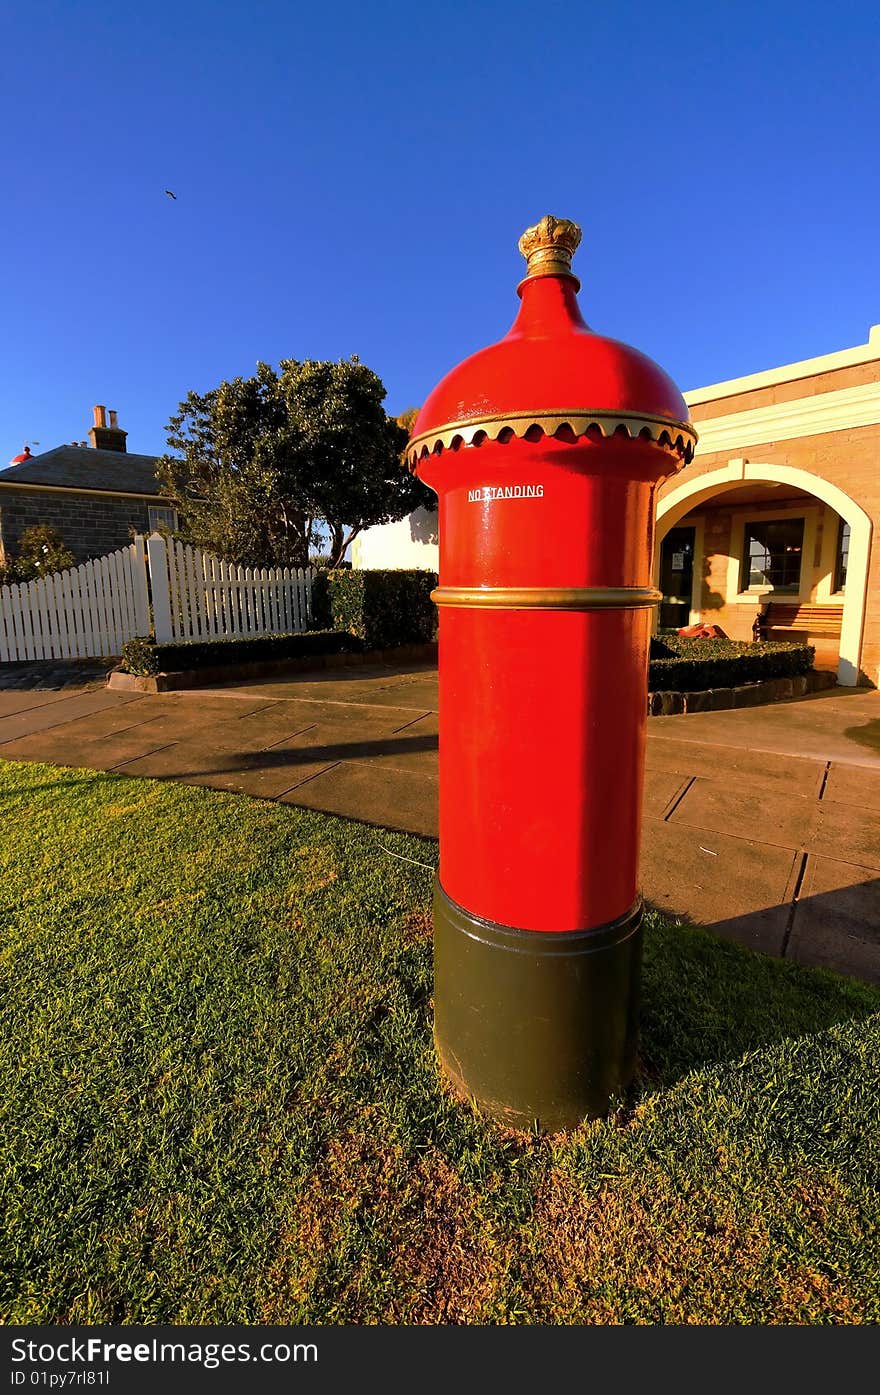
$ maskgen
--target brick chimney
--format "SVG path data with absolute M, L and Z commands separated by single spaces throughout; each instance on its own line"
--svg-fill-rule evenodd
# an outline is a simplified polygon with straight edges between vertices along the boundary
M 88 434 L 93 448 L 123 452 L 127 450 L 126 443 L 127 433 L 118 427 L 117 413 L 114 409 L 109 412 L 109 425 L 107 418 L 107 410 L 103 405 L 98 405 L 93 408 L 94 416 L 94 424 Z

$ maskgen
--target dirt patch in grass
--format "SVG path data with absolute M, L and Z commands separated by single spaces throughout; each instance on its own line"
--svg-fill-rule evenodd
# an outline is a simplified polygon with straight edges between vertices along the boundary
M 337 880 L 338 869 L 331 850 L 319 845 L 297 849 L 293 860 L 288 870 L 297 892 L 301 893 L 311 893 L 324 889 Z
M 432 1324 L 483 1323 L 497 1317 L 513 1249 L 511 1237 L 488 1234 L 478 1195 L 438 1151 L 411 1160 L 400 1147 L 360 1128 L 333 1138 L 304 1190 L 290 1203 L 293 1217 L 281 1234 L 275 1259 L 266 1274 L 267 1294 L 261 1305 L 261 1322 L 291 1322 L 291 1313 L 306 1314 L 328 1308 L 344 1321 Z M 374 1244 L 377 1227 L 381 1228 L 381 1243 Z
M 723 1325 L 759 1321 L 769 1302 L 775 1324 L 825 1323 L 856 1324 L 865 1321 L 865 1310 L 848 1291 L 843 1274 L 836 1287 L 829 1276 L 804 1263 L 803 1251 L 821 1253 L 827 1243 L 827 1227 L 848 1229 L 848 1242 L 858 1241 L 848 1198 L 830 1181 L 815 1181 L 813 1191 L 803 1191 L 799 1202 L 789 1188 L 778 1190 L 772 1206 L 764 1196 L 758 1208 L 720 1186 L 715 1190 L 697 1185 L 677 1191 L 663 1172 L 652 1168 L 613 1187 L 585 1188 L 580 1179 L 558 1168 L 552 1169 L 538 1191 L 529 1244 L 518 1262 L 531 1277 L 531 1321 L 564 1323 L 645 1323 Z M 779 1238 L 780 1225 L 796 1238 L 797 1256 Z
M 400 934 L 401 942 L 405 944 L 420 945 L 426 945 L 431 944 L 433 936 L 433 924 L 430 911 L 426 908 L 409 915 L 404 921 L 401 927 Z
M 396 1303 L 394 1321 L 409 1323 L 486 1324 L 502 1316 L 515 1244 L 509 1229 L 485 1215 L 481 1197 L 439 1153 L 420 1158 L 413 1172 L 416 1217 L 412 1223 L 412 1242 L 399 1250 L 392 1269 L 405 1297 Z
M 651 1174 L 587 1192 L 579 1179 L 555 1168 L 541 1186 L 536 1203 L 531 1240 L 525 1263 L 532 1276 L 533 1320 L 544 1322 L 592 1323 L 651 1322 L 730 1322 L 742 1296 L 728 1292 L 720 1312 L 717 1279 L 720 1272 L 755 1271 L 766 1261 L 770 1239 L 755 1219 L 739 1221 L 727 1212 L 723 1202 L 714 1206 L 709 1198 L 688 1198 L 676 1193 L 662 1175 Z
M 402 1162 L 401 1150 L 362 1132 L 348 1132 L 330 1140 L 325 1152 L 303 1189 L 289 1198 L 288 1214 L 278 1239 L 276 1254 L 265 1275 L 265 1292 L 260 1301 L 260 1320 L 270 1325 L 302 1320 L 290 1314 L 308 1314 L 315 1306 L 327 1303 L 340 1314 L 347 1309 L 359 1276 L 357 1241 L 375 1206 L 385 1206 L 396 1198 Z

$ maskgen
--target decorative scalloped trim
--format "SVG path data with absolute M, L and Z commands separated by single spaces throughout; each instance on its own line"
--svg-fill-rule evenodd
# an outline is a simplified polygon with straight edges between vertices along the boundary
M 457 449 L 463 445 L 480 445 L 486 440 L 506 442 L 513 438 L 539 439 L 540 435 L 555 436 L 566 427 L 574 440 L 596 431 L 602 438 L 620 434 L 629 438 L 650 440 L 682 456 L 686 465 L 692 461 L 698 436 L 692 425 L 661 417 L 616 413 L 604 410 L 588 411 L 581 409 L 575 412 L 521 413 L 500 417 L 477 418 L 463 423 L 454 423 L 421 434 L 410 442 L 407 451 L 408 466 L 413 470 L 424 457 L 441 453 L 445 449 Z

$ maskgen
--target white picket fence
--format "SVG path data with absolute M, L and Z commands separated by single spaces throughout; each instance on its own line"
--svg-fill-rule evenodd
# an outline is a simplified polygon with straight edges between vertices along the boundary
M 206 639 L 230 636 L 242 637 L 297 632 L 307 629 L 312 619 L 312 569 L 270 568 L 251 568 L 228 563 L 202 551 L 155 533 L 147 541 L 156 640 L 160 642 Z
M 35 581 L 0 587 L 0 662 L 93 657 L 118 655 L 125 640 L 150 634 L 150 603 L 153 610 L 153 629 L 157 642 L 298 632 L 307 629 L 312 619 L 312 571 L 304 569 L 240 567 L 154 532 L 146 541 L 137 535 L 130 546 L 109 555 Z
M 65 659 L 119 654 L 125 640 L 150 633 L 146 569 L 143 558 L 143 540 L 138 538 L 128 547 L 70 569 L 28 582 L 0 587 L 0 662 L 56 658 Z

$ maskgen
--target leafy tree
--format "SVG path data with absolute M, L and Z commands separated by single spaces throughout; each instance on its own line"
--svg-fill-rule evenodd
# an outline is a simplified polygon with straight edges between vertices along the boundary
M 190 392 L 168 424 L 168 444 L 174 454 L 161 457 L 156 467 L 163 493 L 173 500 L 182 516 L 182 532 L 192 541 L 230 561 L 285 565 L 306 565 L 310 527 L 297 496 L 296 463 L 289 449 L 286 414 L 277 374 L 268 364 L 258 363 L 255 377 L 232 379 L 203 394 Z
M 338 362 L 282 360 L 278 371 L 260 362 L 255 378 L 231 380 L 205 394 L 190 393 L 169 424 L 168 444 L 177 455 L 161 457 L 156 473 L 183 517 L 187 536 L 233 561 L 305 565 L 310 542 L 328 548 L 332 565 L 339 565 L 351 541 L 366 527 L 399 519 L 433 497 L 406 469 L 403 457 L 408 432 L 383 410 L 384 385 L 373 371 L 354 358 Z
M 51 525 L 35 525 L 23 530 L 18 541 L 18 556 L 6 565 L 3 580 L 10 582 L 25 582 L 73 567 L 75 563 L 74 555 L 65 543 L 59 531 Z
M 406 469 L 405 454 L 409 430 L 384 412 L 385 388 L 377 374 L 354 358 L 338 362 L 282 361 L 280 381 L 287 408 L 289 429 L 301 463 L 302 500 L 308 517 L 323 524 L 329 536 L 330 565 L 339 566 L 351 541 L 365 528 L 399 519 L 435 497 Z
M 418 416 L 420 409 L 416 407 L 411 407 L 406 409 L 396 417 L 397 423 L 406 431 L 408 436 L 412 433 L 413 426 Z

